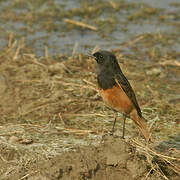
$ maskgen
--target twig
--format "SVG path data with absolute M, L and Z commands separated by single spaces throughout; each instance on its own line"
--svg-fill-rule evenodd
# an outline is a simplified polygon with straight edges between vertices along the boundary
M 46 69 L 46 73 L 48 71 L 48 67 L 37 60 L 34 56 L 35 55 L 29 54 L 23 54 L 23 56 L 28 57 L 31 59 L 27 59 L 30 60 L 31 63 L 38 65 L 44 68 L 45 71 Z M 27 61 L 27 60 L 26 60 L 26 61 Z
M 62 82 L 54 80 L 52 81 L 55 83 L 60 84 L 65 86 L 72 85 L 72 86 L 76 86 L 87 89 L 91 89 L 97 92 L 99 91 L 94 87 L 92 86 L 87 86 L 75 83 L 68 83 L 64 82 L 60 81 Z
M 112 52 L 118 52 L 124 48 L 130 46 L 131 46 L 137 42 L 143 39 L 144 38 L 143 34 L 142 36 L 140 36 L 137 38 L 133 40 L 128 42 L 116 49 L 113 49 Z
M 152 150 L 147 146 L 146 146 L 141 143 L 134 140 L 131 141 L 136 144 L 133 144 L 140 149 L 139 150 L 139 151 L 145 153 L 147 156 L 147 158 L 151 156 L 153 157 L 156 156 L 163 159 L 161 160 L 163 161 L 167 164 L 171 165 L 170 168 L 175 172 L 179 174 L 180 174 L 179 171 L 180 171 L 178 166 L 177 166 L 169 160 L 171 160 L 180 161 L 180 159 L 173 157 L 168 156 L 160 154 Z M 151 168 L 161 175 L 163 178 L 168 180 L 168 179 L 163 172 L 157 163 L 154 164 L 156 164 L 156 168 L 152 166 L 154 165 L 150 162 L 149 163 L 151 164 Z M 149 173 L 146 175 L 146 179 L 148 177 Z M 156 169 L 157 167 L 157 171 Z
M 151 124 L 149 126 L 149 130 L 151 130 L 153 126 L 159 119 L 158 114 L 153 120 L 152 118 Z
M 72 58 L 73 57 L 75 56 L 78 45 L 78 42 L 75 42 L 72 54 Z
M 179 66 L 180 68 L 180 62 L 179 62 L 175 60 L 173 61 L 169 60 L 164 62 L 159 62 L 159 64 L 165 66 L 166 65 Z
M 78 21 L 75 21 L 70 19 L 66 19 L 64 20 L 66 23 L 70 23 L 75 25 L 78 26 L 92 30 L 97 31 L 97 28 L 94 26 L 89 25 Z
M 7 160 L 3 158 L 1 154 L 0 153 L 0 158 L 5 162 L 9 162 Z
M 132 140 L 135 144 L 139 146 L 139 148 L 146 150 L 146 153 L 148 150 L 148 152 L 152 153 L 152 154 L 157 156 L 160 157 L 168 159 L 180 161 L 180 159 L 173 157 L 168 156 L 160 154 L 152 150 L 147 146 L 142 145 L 144 144 L 139 144 L 141 143 L 134 140 Z
M 112 0 L 108 2 L 110 3 L 110 5 L 115 9 L 119 8 L 118 7 L 116 3 Z
M 50 63 L 48 52 L 48 48 L 49 47 L 45 46 L 45 57 L 48 63 L 49 65 Z
M 18 180 L 22 180 L 30 176 L 31 175 L 32 175 L 38 172 L 39 171 L 36 171 L 32 172 L 28 174 L 25 175 Z
M 95 131 L 89 130 L 75 129 L 69 128 L 65 128 L 63 129 L 67 132 L 74 133 L 91 133 Z
M 14 34 L 12 32 L 9 36 L 8 46 L 9 48 L 12 47 L 13 37 L 14 39 Z
M 95 89 L 96 85 L 95 84 L 85 79 L 83 79 L 84 82 L 94 87 Z
M 99 47 L 97 44 L 93 49 L 91 53 L 92 54 L 93 54 L 101 49 Z
M 146 180 L 153 169 L 154 171 L 154 167 L 151 167 L 151 168 L 148 172 L 145 177 Z
M 40 104 L 36 107 L 29 110 L 30 111 L 22 112 L 21 115 L 24 116 L 30 113 L 34 112 L 43 108 L 47 106 L 51 103 L 52 104 L 56 103 L 58 102 L 53 102 L 53 100 L 47 100 L 47 101 Z
M 63 118 L 62 117 L 61 113 L 58 113 L 58 115 L 61 121 L 65 126 L 66 124 Z
M 67 116 L 79 116 L 83 117 L 94 116 L 106 117 L 107 115 L 97 113 L 89 114 L 91 113 L 87 114 L 89 113 L 84 114 L 70 113 L 65 113 L 62 115 Z M 112 115 L 108 115 L 108 117 L 115 117 Z
M 14 56 L 13 59 L 14 60 L 16 60 L 18 57 L 20 51 L 24 46 L 24 37 L 22 37 L 22 39 L 20 41 Z

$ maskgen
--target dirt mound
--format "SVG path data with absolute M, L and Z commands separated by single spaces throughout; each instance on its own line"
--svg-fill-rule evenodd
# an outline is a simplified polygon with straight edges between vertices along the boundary
M 147 170 L 144 160 L 141 160 L 134 155 L 134 149 L 123 140 L 111 137 L 105 137 L 104 142 L 102 146 L 96 147 L 81 148 L 76 150 L 76 152 L 66 153 L 62 156 L 53 159 L 44 164 L 44 162 L 41 166 L 41 173 L 43 177 L 47 177 L 50 179 L 61 179 L 59 178 L 66 179 L 110 179 L 114 180 L 119 179 L 130 180 L 134 178 L 139 178 L 145 174 Z
M 102 141 L 99 146 L 76 147 L 73 151 L 65 152 L 62 154 L 50 159 L 37 161 L 38 159 L 28 164 L 28 161 L 23 167 L 17 167 L 16 170 L 10 170 L 6 164 L 7 172 L 0 178 L 7 179 L 20 179 L 39 180 L 37 179 L 57 180 L 61 179 L 66 180 L 75 180 L 80 179 L 84 180 L 89 179 L 98 180 L 102 179 L 113 180 L 124 180 L 147 179 L 151 180 L 156 179 L 178 179 L 178 175 L 171 169 L 169 164 L 159 154 L 153 155 L 153 153 L 149 154 L 151 149 L 142 149 L 149 146 L 144 145 L 143 147 L 134 146 L 132 142 L 127 141 L 118 137 L 107 136 L 102 137 Z M 10 148 L 8 152 L 6 148 L 6 156 L 8 156 L 10 160 L 18 158 L 18 153 Z M 171 163 L 171 157 L 167 158 L 170 164 Z M 0 162 L 2 168 L 4 163 Z

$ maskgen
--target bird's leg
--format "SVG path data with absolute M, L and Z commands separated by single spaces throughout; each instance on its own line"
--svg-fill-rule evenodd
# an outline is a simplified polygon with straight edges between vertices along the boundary
M 123 132 L 122 137 L 124 140 L 125 132 L 125 124 L 126 116 L 127 115 L 123 114 Z
M 117 114 L 115 114 L 114 121 L 111 133 L 109 134 L 113 135 L 116 122 L 117 116 Z

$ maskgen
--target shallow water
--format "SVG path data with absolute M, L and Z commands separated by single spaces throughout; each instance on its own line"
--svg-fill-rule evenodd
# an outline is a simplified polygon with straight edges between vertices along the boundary
M 24 36 L 25 38 L 26 45 L 31 47 L 33 52 L 38 55 L 44 55 L 44 49 L 46 45 L 48 47 L 49 55 L 52 56 L 60 54 L 71 54 L 75 43 L 78 43 L 77 52 L 81 52 L 86 53 L 92 50 L 96 45 L 104 49 L 111 49 L 118 48 L 122 43 L 130 41 L 140 35 L 148 33 L 173 33 L 179 35 L 179 27 L 175 24 L 178 22 L 179 16 L 177 15 L 180 10 L 180 5 L 178 0 L 162 0 L 158 1 L 154 0 L 152 1 L 144 0 L 136 1 L 130 0 L 126 1 L 113 1 L 121 6 L 121 2 L 124 4 L 129 3 L 125 8 L 119 8 L 118 10 L 114 10 L 109 2 L 104 0 L 104 10 L 100 13 L 97 12 L 97 17 L 89 17 L 86 13 L 82 12 L 83 8 L 88 8 L 88 4 L 92 9 L 96 4 L 94 3 L 101 4 L 98 0 L 93 2 L 87 1 L 85 3 L 81 0 L 76 1 L 71 0 L 65 1 L 60 1 L 56 0 L 52 4 L 50 0 L 43 1 L 39 0 L 35 3 L 31 1 L 26 2 L 21 0 L 20 2 L 7 0 L 8 1 L 2 0 L 0 3 L 1 16 L 0 14 L 0 46 L 3 47 L 8 43 L 8 37 L 10 33 L 14 33 L 17 39 L 19 39 Z M 91 25 L 95 26 L 100 29 L 96 32 L 78 27 L 75 26 L 69 27 L 70 25 L 65 23 L 63 19 L 69 16 L 73 20 L 83 21 L 86 20 Z M 139 15 L 134 19 L 134 15 L 137 15 L 144 8 L 154 8 L 154 10 L 159 12 L 156 14 L 150 13 L 148 17 L 145 17 L 146 13 Z M 170 50 L 178 51 L 179 45 L 174 43 L 166 47 Z M 61 18 L 60 16 L 61 10 L 66 13 L 66 12 L 77 11 L 74 15 L 68 15 Z M 160 16 L 168 16 L 165 20 L 160 21 Z M 130 51 L 127 47 L 124 51 Z M 129 20 L 129 17 L 133 18 L 134 20 Z M 94 22 L 98 20 L 98 24 Z

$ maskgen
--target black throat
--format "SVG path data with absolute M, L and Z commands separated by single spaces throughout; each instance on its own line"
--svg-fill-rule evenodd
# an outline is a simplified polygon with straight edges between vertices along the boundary
M 102 72 L 103 71 L 99 72 L 97 78 L 99 87 L 104 90 L 111 88 L 116 84 L 114 76 L 114 73 L 106 71 Z

